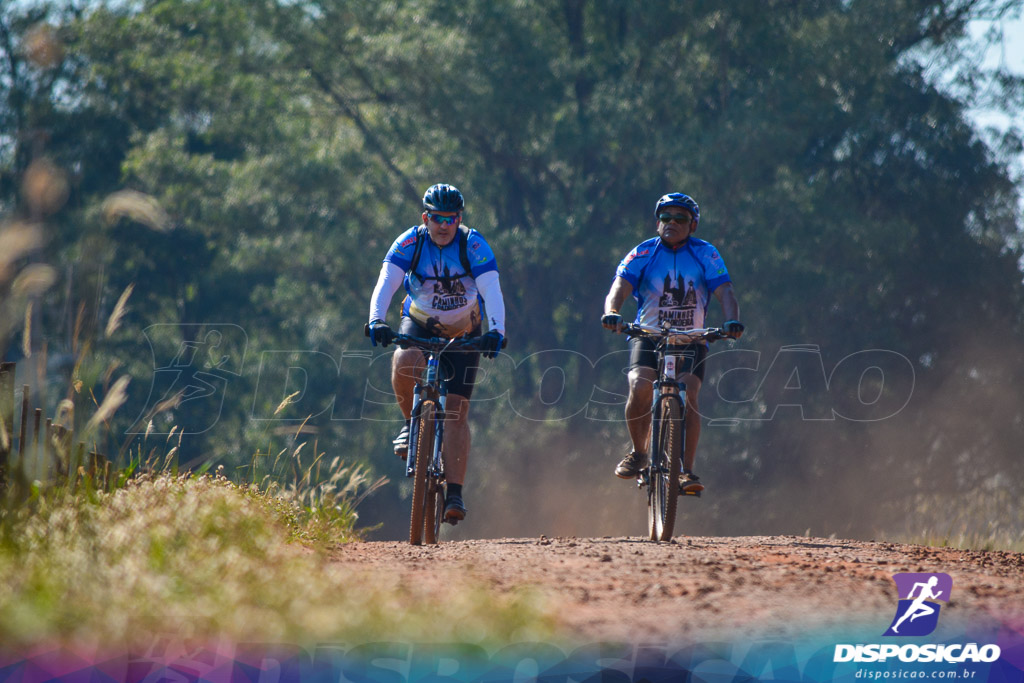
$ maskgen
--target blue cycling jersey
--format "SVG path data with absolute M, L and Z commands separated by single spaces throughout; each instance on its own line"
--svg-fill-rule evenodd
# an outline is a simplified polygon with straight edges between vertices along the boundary
M 721 285 L 731 281 L 727 269 L 717 249 L 708 242 L 691 237 L 674 249 L 665 245 L 659 236 L 641 243 L 626 255 L 617 268 L 616 276 L 621 277 L 632 285 L 638 308 L 636 324 L 660 326 L 667 321 L 671 326 L 686 329 L 702 328 L 705 324 L 705 317 L 710 295 Z
M 429 237 L 426 226 L 411 227 L 395 240 L 384 259 L 405 271 L 404 286 L 408 295 L 403 302 L 403 315 L 412 318 L 436 335 L 452 337 L 471 331 L 481 324 L 481 301 L 475 279 L 485 273 L 497 270 L 496 259 L 485 239 L 475 230 L 469 230 L 466 252 L 471 272 L 466 273 L 460 258 L 459 233 L 447 246 L 439 247 Z M 422 231 L 420 238 L 423 242 L 419 259 L 414 271 L 410 272 L 418 231 Z

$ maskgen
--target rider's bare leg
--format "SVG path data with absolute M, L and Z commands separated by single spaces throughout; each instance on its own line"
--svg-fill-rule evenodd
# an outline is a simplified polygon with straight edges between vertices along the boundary
M 393 357 L 391 381 L 396 399 L 405 419 L 410 420 L 414 394 L 414 388 L 417 380 L 421 375 L 425 362 L 423 354 L 419 349 L 396 349 Z
M 448 394 L 446 416 L 444 428 L 444 441 L 443 450 L 445 465 L 445 480 L 451 484 L 463 484 L 467 469 L 468 459 L 471 443 L 471 436 L 468 422 L 469 400 L 458 394 Z
M 657 374 L 653 368 L 640 367 L 629 370 L 629 393 L 625 411 L 628 429 L 634 452 L 647 454 L 650 436 L 651 422 L 651 406 L 653 398 L 653 384 Z
M 685 438 L 683 458 L 683 466 L 684 470 L 692 471 L 694 465 L 697 448 L 700 436 L 701 426 L 700 416 L 698 408 L 698 396 L 702 383 L 700 379 L 691 374 L 686 374 L 681 377 L 686 386 L 687 410 L 685 420 Z

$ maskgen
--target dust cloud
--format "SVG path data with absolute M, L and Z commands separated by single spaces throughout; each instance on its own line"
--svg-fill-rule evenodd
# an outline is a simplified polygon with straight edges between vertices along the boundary
M 806 419 L 806 407 L 779 405 L 769 420 L 720 421 L 724 405 L 716 384 L 722 368 L 711 368 L 702 395 L 701 412 L 705 417 L 696 469 L 709 487 L 699 499 L 680 499 L 676 536 L 814 535 L 866 540 L 891 540 L 1012 547 L 1024 541 L 1024 513 L 1019 504 L 1024 473 L 1019 444 L 1024 440 L 1024 403 L 1018 390 L 1024 353 L 1013 341 L 1000 346 L 988 341 L 946 351 L 943 358 L 915 361 L 916 377 L 908 402 L 895 414 L 878 420 Z M 643 536 L 646 531 L 646 497 L 633 482 L 615 478 L 613 468 L 629 447 L 625 424 L 580 421 L 570 426 L 550 426 L 513 416 L 501 430 L 487 429 L 484 438 L 475 437 L 465 492 L 469 517 L 456 528 L 445 527 L 443 538 Z M 370 538 L 377 540 L 399 540 L 407 536 L 408 496 L 384 508 L 367 500 L 362 522 L 383 524 Z M 398 486 L 406 485 L 397 465 L 386 472 Z

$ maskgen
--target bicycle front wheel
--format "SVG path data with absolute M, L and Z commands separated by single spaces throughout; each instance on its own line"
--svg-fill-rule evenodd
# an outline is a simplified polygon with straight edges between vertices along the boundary
M 424 525 L 425 543 L 430 545 L 437 544 L 439 540 L 441 524 L 443 520 L 445 499 L 444 487 L 438 479 L 431 477 L 429 484 L 427 498 L 425 502 L 425 520 Z
M 658 442 L 652 453 L 652 461 L 649 497 L 649 515 L 652 540 L 669 541 L 673 535 L 679 491 L 679 480 L 681 464 L 681 448 L 683 436 L 683 425 L 680 399 L 676 396 L 662 396 L 657 407 L 657 417 L 659 421 Z
M 421 545 L 423 540 L 429 478 L 428 470 L 431 459 L 434 440 L 436 404 L 433 400 L 423 400 L 420 405 L 419 415 L 414 418 L 418 421 L 417 437 L 415 443 L 415 466 L 411 514 L 409 533 L 409 542 L 413 545 Z

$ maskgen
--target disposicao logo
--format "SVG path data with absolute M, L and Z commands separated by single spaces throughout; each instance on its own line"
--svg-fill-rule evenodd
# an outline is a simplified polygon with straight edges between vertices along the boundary
M 946 573 L 902 573 L 893 575 L 898 591 L 899 598 L 896 613 L 888 629 L 883 635 L 900 637 L 923 636 L 931 634 L 937 626 L 941 606 L 939 602 L 948 603 L 952 594 L 952 578 Z M 890 644 L 836 644 L 833 661 L 838 662 L 883 663 L 892 658 L 902 662 L 935 663 L 993 662 L 1001 656 L 1000 646 L 992 644 L 981 645 L 977 643 L 917 644 L 894 644 L 890 640 Z
M 948 603 L 951 596 L 953 579 L 946 573 L 899 573 L 892 576 L 898 588 L 899 599 L 896 614 L 884 636 L 924 636 L 932 633 L 937 625 L 941 606 L 938 602 Z

